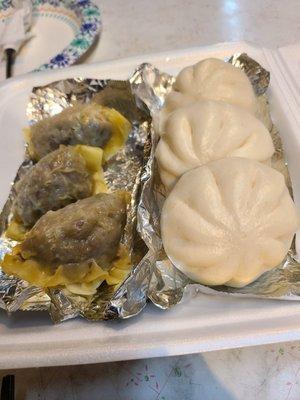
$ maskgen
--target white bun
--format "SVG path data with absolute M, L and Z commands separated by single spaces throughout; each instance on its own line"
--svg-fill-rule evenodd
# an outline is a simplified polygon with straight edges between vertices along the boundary
M 262 162 L 268 162 L 274 153 L 274 146 L 269 132 L 261 121 L 251 114 L 241 108 L 225 103 L 213 101 L 202 101 L 179 109 L 170 114 L 166 121 L 156 152 L 156 156 L 162 181 L 167 188 L 171 188 L 182 174 L 191 169 L 211 161 L 228 157 L 241 157 L 253 159 Z
M 161 225 L 163 244 L 167 255 L 174 265 L 194 281 L 209 285 L 226 285 L 236 287 L 242 287 L 252 282 L 265 272 L 279 265 L 287 254 L 294 235 L 299 225 L 298 213 L 286 187 L 283 175 L 277 171 L 261 163 L 252 160 L 240 158 L 229 158 L 215 161 L 187 172 L 179 180 L 164 203 L 161 218 Z

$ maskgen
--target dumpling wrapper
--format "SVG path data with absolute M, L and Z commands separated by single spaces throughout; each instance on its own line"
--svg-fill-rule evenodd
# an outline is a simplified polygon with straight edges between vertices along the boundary
M 160 175 L 165 186 L 170 189 L 182 174 L 191 169 L 211 161 L 228 157 L 241 157 L 253 159 L 262 162 L 269 162 L 274 152 L 274 146 L 269 132 L 261 121 L 251 114 L 240 108 L 227 103 L 206 100 L 197 102 L 193 104 L 176 110 L 168 116 L 156 152 Z
M 235 105 L 244 109 L 255 116 L 258 111 L 257 99 L 250 81 L 244 71 L 222 60 L 214 58 L 208 58 L 188 67 L 184 68 L 178 75 L 171 91 L 166 98 L 165 104 L 159 116 L 158 129 L 162 127 L 167 116 L 174 110 L 188 105 L 200 100 L 210 100 L 219 101 Z
M 90 296 L 96 293 L 98 287 L 104 282 L 117 288 L 126 278 L 131 271 L 132 267 L 131 259 L 128 251 L 124 246 L 120 245 L 117 255 L 109 270 L 103 268 L 95 262 L 91 262 L 88 266 L 84 264 L 77 269 L 76 274 L 70 274 L 65 266 L 61 265 L 54 271 L 48 266 L 42 264 L 32 259 L 24 260 L 20 254 L 20 247 L 16 246 L 11 254 L 5 255 L 4 271 L 9 275 L 15 275 L 26 281 L 38 287 L 48 288 L 60 286 L 65 286 L 68 291 L 74 294 L 84 296 Z
M 82 145 L 75 146 L 62 146 L 44 157 L 36 164 L 16 183 L 15 188 L 16 196 L 13 205 L 13 213 L 14 217 L 6 232 L 6 236 L 16 240 L 22 240 L 27 229 L 32 227 L 40 217 L 50 210 L 57 210 L 73 202 L 107 190 L 104 180 L 102 166 L 103 150 L 99 148 Z
M 265 272 L 279 265 L 287 254 L 296 231 L 299 226 L 299 215 L 287 189 L 283 175 L 270 167 L 252 160 L 240 158 L 230 158 L 215 161 L 187 172 L 179 180 L 164 203 L 161 218 L 161 227 L 163 244 L 167 255 L 177 268 L 194 281 L 207 285 L 226 285 L 234 287 L 242 287 L 252 282 Z
M 103 148 L 104 152 L 104 161 L 106 161 L 120 149 L 126 141 L 131 129 L 131 123 L 117 111 L 92 102 L 85 104 L 78 103 L 71 107 L 67 108 L 60 113 L 42 120 L 24 130 L 24 133 L 30 155 L 33 160 L 38 160 L 52 151 L 56 150 L 61 144 L 66 145 L 76 145 L 80 144 Z
M 129 263 L 123 261 L 129 259 L 128 253 L 120 253 L 120 241 L 126 221 L 126 211 L 129 195 L 125 192 L 116 192 L 111 194 L 101 193 L 69 205 L 57 211 L 50 211 L 38 220 L 34 227 L 26 235 L 24 240 L 14 248 L 12 254 L 6 254 L 1 266 L 4 272 L 20 277 L 35 285 L 44 287 L 86 283 L 105 280 L 110 284 L 116 284 L 120 278 L 119 270 L 128 270 Z

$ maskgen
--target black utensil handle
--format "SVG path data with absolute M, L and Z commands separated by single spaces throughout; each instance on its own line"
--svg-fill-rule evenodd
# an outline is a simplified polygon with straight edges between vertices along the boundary
M 7 375 L 2 379 L 1 394 L 0 400 L 14 400 L 15 398 L 15 379 L 14 375 Z
M 12 69 L 14 62 L 15 58 L 15 54 L 16 52 L 14 49 L 10 48 L 9 48 L 5 50 L 6 56 L 6 78 L 10 78 L 12 75 Z

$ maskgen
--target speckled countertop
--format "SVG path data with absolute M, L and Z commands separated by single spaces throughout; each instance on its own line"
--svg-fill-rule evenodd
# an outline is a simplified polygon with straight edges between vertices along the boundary
M 300 343 L 286 343 L 279 345 L 272 345 L 214 352 L 195 355 L 95 365 L 21 370 L 15 371 L 17 384 L 17 399 L 36 400 L 52 400 L 56 399 L 75 400 L 107 400 L 203 400 L 300 400 Z M 246 40 L 269 47 L 277 47 L 300 42 L 300 0 L 294 0 L 143 0 L 96 0 L 103 12 L 103 33 L 100 41 L 90 54 L 85 58 L 85 62 L 96 62 L 146 53 L 204 45 L 226 41 Z M 9 371 L 2 371 L 0 377 Z
M 16 373 L 17 391 L 17 400 L 159 400 L 293 400 L 300 400 L 300 344 L 296 343 L 279 345 L 272 345 L 214 352 L 176 357 L 170 357 L 104 364 L 21 370 L 11 372 Z M 0 371 L 0 377 L 9 371 Z

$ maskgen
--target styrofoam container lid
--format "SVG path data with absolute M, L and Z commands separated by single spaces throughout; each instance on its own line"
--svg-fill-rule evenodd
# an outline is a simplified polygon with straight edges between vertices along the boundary
M 0 368 L 12 368 L 89 363 L 182 354 L 300 339 L 300 302 L 253 299 L 244 299 L 200 294 L 169 311 L 162 311 L 149 305 L 142 314 L 129 320 L 123 321 L 91 323 L 80 319 L 70 321 L 54 326 L 46 313 L 17 313 L 8 317 L 4 311 L 0 312 Z M 300 135 L 299 89 L 300 85 L 299 64 L 300 58 L 299 45 L 283 48 L 278 51 L 261 48 L 244 43 L 223 43 L 213 46 L 146 55 L 133 58 L 89 65 L 81 65 L 67 69 L 26 75 L 7 81 L 0 86 L 0 206 L 4 203 L 10 188 L 10 184 L 23 157 L 23 144 L 21 130 L 26 124 L 25 110 L 28 96 L 33 86 L 45 84 L 56 80 L 78 76 L 100 78 L 126 79 L 141 62 L 150 62 L 162 70 L 175 74 L 182 68 L 207 57 L 215 57 L 224 58 L 236 52 L 246 52 L 271 71 L 271 84 L 268 93 L 274 122 L 278 125 L 286 152 L 293 184 L 296 205 L 300 208 Z

